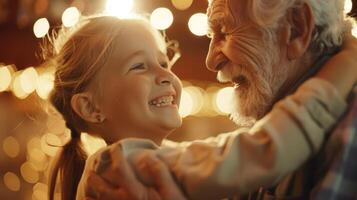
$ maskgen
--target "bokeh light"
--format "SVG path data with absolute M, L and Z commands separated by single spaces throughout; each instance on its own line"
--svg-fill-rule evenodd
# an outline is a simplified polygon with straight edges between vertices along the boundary
M 216 95 L 215 102 L 218 109 L 217 111 L 220 113 L 224 114 L 228 114 L 231 113 L 232 109 L 233 101 L 232 103 L 234 88 L 232 87 L 226 87 L 219 90 Z
M 9 190 L 14 191 L 15 191 L 15 192 L 20 190 L 20 183 L 21 185 L 19 177 L 14 173 L 12 172 L 8 172 L 4 174 L 3 180 L 5 185 Z
M 37 20 L 34 24 L 33 29 L 34 33 L 37 38 L 41 38 L 45 36 L 48 32 L 50 27 L 48 20 L 45 18 L 41 18 Z
M 193 1 L 194 0 L 171 0 L 172 3 L 175 8 L 181 10 L 185 10 L 187 9 L 192 5 Z
M 193 98 L 192 98 L 190 93 L 185 90 L 185 87 L 182 91 L 181 95 L 181 99 L 179 109 L 179 113 L 181 117 L 185 117 L 191 114 L 193 110 Z
M 28 67 L 30 68 L 26 68 L 21 74 L 19 78 L 20 78 L 20 83 L 21 87 L 25 93 L 29 94 L 33 92 L 37 87 L 37 82 L 38 76 L 37 71 L 32 67 Z
M 63 146 L 59 137 L 56 135 L 48 133 L 48 134 L 43 135 L 41 138 L 41 148 L 44 153 L 52 157 L 55 156 L 60 146 Z
M 2 66 L 1 68 L 0 66 L 0 92 L 5 91 L 9 88 L 10 84 L 11 84 L 12 76 L 10 69 L 6 66 Z
M 47 199 L 48 186 L 46 184 L 42 183 L 36 183 L 33 187 L 33 199 L 41 200 L 43 199 Z
M 352 35 L 357 38 L 357 25 L 354 25 L 352 29 Z
M 200 112 L 203 106 L 204 100 L 203 95 L 204 97 L 204 90 L 198 87 L 192 86 L 187 86 L 189 87 L 185 87 L 184 90 L 185 91 L 190 94 L 190 96 L 192 99 L 192 104 L 193 102 L 192 108 L 192 112 L 191 110 L 190 115 L 194 115 Z
M 54 75 L 50 73 L 43 73 L 45 74 L 41 74 L 38 78 L 38 82 L 37 85 L 36 92 L 41 98 L 46 100 L 48 97 L 50 93 L 54 87 Z
M 352 9 L 352 0 L 345 0 L 344 8 L 344 12 L 345 14 L 349 13 Z
M 106 142 L 102 139 L 97 137 L 94 137 L 86 133 L 82 133 L 81 136 L 81 140 L 84 145 L 84 147 L 88 153 L 90 155 L 91 155 L 97 151 L 101 148 L 106 146 Z
M 12 158 L 14 158 L 18 156 L 20 151 L 20 147 L 19 143 L 14 137 L 10 136 L 3 140 L 3 149 L 6 155 Z
M 116 16 L 121 18 L 125 18 L 130 16 L 134 5 L 133 0 L 107 0 L 105 9 L 104 13 L 108 14 L 106 15 Z
M 22 87 L 20 79 L 21 75 L 22 72 L 17 72 L 15 76 L 14 80 L 12 84 L 12 91 L 14 95 L 20 99 L 25 99 L 29 94 L 30 93 L 26 93 Z
M 20 170 L 22 176 L 26 182 L 31 183 L 36 183 L 39 179 L 39 174 L 35 169 L 32 164 L 28 163 L 30 162 L 25 162 L 25 163 L 21 165 Z
M 62 17 L 62 22 L 65 27 L 71 27 L 78 23 L 79 20 L 81 15 L 79 11 L 76 7 L 69 7 L 63 12 Z
M 162 7 L 155 9 L 152 13 L 150 17 L 150 21 L 152 25 L 153 26 L 157 29 L 162 30 L 164 30 L 170 27 L 173 22 L 173 16 L 172 12 L 169 9 Z
M 197 13 L 193 15 L 192 15 L 189 20 L 188 25 L 189 29 L 193 34 L 198 36 L 202 36 L 206 35 L 208 30 L 207 15 L 203 13 Z

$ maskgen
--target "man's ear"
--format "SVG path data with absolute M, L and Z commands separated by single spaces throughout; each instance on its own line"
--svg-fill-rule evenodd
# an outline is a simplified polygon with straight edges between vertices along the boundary
M 84 93 L 79 93 L 74 95 L 71 99 L 71 104 L 72 108 L 76 113 L 79 116 L 84 120 L 88 122 L 95 123 L 100 123 L 104 121 L 105 117 L 101 112 L 101 111 L 95 102 L 92 94 L 87 92 L 82 92 Z
M 311 6 L 304 2 L 302 5 L 292 9 L 288 12 L 287 16 L 288 24 L 284 32 L 286 40 L 287 48 L 287 55 L 289 60 L 294 60 L 302 56 L 306 51 L 310 44 L 315 22 L 311 7 Z

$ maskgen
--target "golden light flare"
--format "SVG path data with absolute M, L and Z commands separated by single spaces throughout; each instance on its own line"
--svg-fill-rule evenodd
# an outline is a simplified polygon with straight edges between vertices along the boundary
M 56 154 L 59 149 L 59 147 L 63 146 L 59 137 L 58 136 L 53 134 L 47 133 L 48 134 L 44 134 L 41 138 L 41 148 L 43 152 L 47 155 L 52 157 L 56 155 Z
M 26 162 L 21 165 L 20 170 L 22 176 L 26 182 L 31 183 L 36 183 L 39 179 L 39 173 L 35 169 L 32 164 L 28 163 L 30 162 Z
M 10 136 L 3 140 L 3 149 L 6 155 L 10 157 L 10 158 L 14 158 L 18 156 L 20 151 L 20 145 L 18 141 L 14 137 Z
M 14 173 L 12 172 L 8 172 L 4 174 L 3 180 L 6 187 L 10 190 L 16 192 L 20 190 L 21 184 L 19 177 Z
M 104 12 L 104 13 L 108 15 L 115 16 L 122 18 L 126 18 L 131 16 L 134 5 L 134 4 L 133 0 L 107 0 L 106 2 L 106 6 Z
M 185 88 L 183 88 L 181 95 L 181 99 L 179 107 L 179 112 L 180 116 L 184 118 L 185 117 L 189 116 L 192 112 L 193 111 L 193 107 L 194 103 L 193 104 L 193 99 L 190 93 L 185 90 Z
M 156 9 L 151 13 L 150 20 L 152 26 L 159 30 L 164 30 L 169 28 L 173 22 L 173 15 L 171 11 L 167 8 L 161 7 Z
M 194 35 L 201 36 L 207 35 L 208 30 L 207 15 L 203 13 L 195 13 L 197 14 L 193 14 L 190 18 L 188 24 L 189 29 Z
M 0 92 L 8 90 L 9 87 L 11 83 L 12 79 L 12 74 L 9 67 L 7 66 L 1 66 L 0 69 Z
M 77 24 L 80 18 L 81 14 L 79 10 L 75 7 L 69 7 L 63 12 L 62 17 L 62 22 L 65 27 L 71 27 Z
M 38 81 L 36 91 L 37 95 L 41 98 L 45 100 L 49 98 L 48 97 L 51 91 L 53 90 L 54 86 L 54 76 L 52 73 L 46 72 L 48 73 L 44 73 L 40 75 L 39 74 Z
M 48 20 L 45 18 L 41 18 L 39 19 L 34 23 L 33 30 L 34 33 L 37 38 L 41 38 L 45 36 L 48 32 L 50 27 Z
M 29 94 L 33 92 L 37 87 L 37 84 L 38 74 L 34 67 L 29 67 L 22 71 L 22 72 L 19 77 L 20 85 L 20 86 L 25 93 Z
M 194 0 L 171 0 L 172 3 L 175 8 L 179 10 L 185 10 L 187 9 L 192 5 L 193 1 Z
M 217 93 L 215 97 L 215 104 L 217 108 L 217 111 L 222 114 L 230 114 L 232 110 L 233 100 L 233 96 L 234 88 L 232 87 L 227 87 L 220 89 Z

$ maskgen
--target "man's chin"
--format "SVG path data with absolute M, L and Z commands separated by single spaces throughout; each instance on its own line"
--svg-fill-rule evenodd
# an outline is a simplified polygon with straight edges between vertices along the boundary
M 234 104 L 233 111 L 230 116 L 231 120 L 235 122 L 238 126 L 252 126 L 255 122 L 261 118 L 267 113 L 271 106 L 273 97 L 272 93 L 269 87 L 264 87 L 263 85 L 259 85 L 247 83 L 235 89 L 235 93 L 233 102 Z

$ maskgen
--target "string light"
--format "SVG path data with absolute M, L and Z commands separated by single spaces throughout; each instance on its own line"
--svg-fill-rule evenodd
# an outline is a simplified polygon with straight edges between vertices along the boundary
M 25 162 L 25 163 L 21 165 L 20 170 L 21 174 L 25 181 L 27 181 L 29 183 L 36 183 L 39 179 L 39 174 L 29 162 Z
M 12 91 L 15 96 L 20 99 L 25 99 L 29 94 L 25 92 L 21 85 L 20 78 L 20 76 L 22 72 L 17 72 L 15 75 L 14 82 L 13 80 L 12 87 Z
M 36 70 L 32 67 L 28 67 L 22 72 L 19 78 L 20 84 L 21 87 L 24 92 L 28 94 L 32 93 L 37 87 L 37 83 L 38 75 Z
M 220 113 L 224 114 L 228 114 L 231 113 L 233 104 L 232 100 L 234 89 L 233 87 L 227 87 L 219 90 L 216 95 L 215 102 L 216 105 L 218 109 L 217 111 Z
M 180 10 L 185 10 L 187 9 L 192 5 L 193 1 L 194 0 L 171 0 L 172 3 L 174 7 Z
M 0 67 L 0 92 L 8 90 L 9 87 L 11 83 L 12 77 L 12 75 L 10 70 L 7 66 L 4 66 Z
M 192 99 L 192 104 L 193 102 L 192 108 L 192 112 L 191 110 L 190 115 L 194 115 L 198 113 L 199 113 L 203 106 L 203 102 L 204 100 L 203 98 L 204 94 L 204 90 L 198 87 L 193 86 L 189 86 L 184 88 L 184 90 L 189 94 Z
M 203 36 L 207 34 L 208 28 L 207 19 L 207 15 L 203 13 L 197 13 L 193 15 L 192 15 L 189 20 L 188 25 L 190 31 L 195 35 L 199 36 Z
M 69 7 L 63 12 L 62 17 L 62 22 L 65 27 L 71 27 L 78 23 L 79 20 L 81 15 L 79 11 L 76 7 Z
M 48 32 L 50 27 L 48 20 L 45 18 L 41 18 L 37 20 L 34 25 L 33 28 L 34 33 L 37 38 L 41 38 L 45 36 Z
M 346 14 L 350 12 L 351 12 L 352 8 L 352 1 L 350 0 L 345 0 L 344 7 L 344 13 Z
M 173 16 L 172 12 L 168 9 L 163 7 L 159 8 L 158 8 L 153 11 L 150 17 L 150 21 L 152 25 L 153 26 L 157 29 L 162 30 L 164 30 L 170 27 L 173 22 Z
M 20 151 L 20 146 L 18 142 L 14 137 L 10 136 L 6 138 L 5 138 L 3 142 L 3 149 L 6 155 L 7 155 L 12 158 L 13 158 L 17 157 Z
M 182 118 L 186 117 L 192 113 L 193 109 L 193 99 L 190 93 L 185 90 L 187 89 L 183 88 L 181 95 L 181 99 L 179 107 L 179 113 Z
M 54 75 L 50 73 L 44 73 L 38 77 L 38 81 L 37 85 L 36 92 L 40 98 L 45 99 L 45 101 L 48 97 L 50 93 L 54 87 Z
M 116 16 L 122 18 L 126 18 L 131 16 L 133 7 L 133 0 L 107 0 L 105 9 L 104 13 L 108 14 L 106 15 Z
M 8 172 L 4 174 L 3 180 L 5 185 L 9 190 L 14 191 L 15 191 L 15 192 L 20 190 L 20 181 L 19 177 L 14 173 L 12 172 Z

